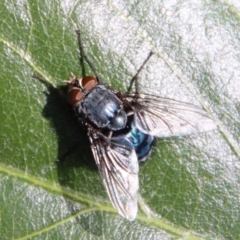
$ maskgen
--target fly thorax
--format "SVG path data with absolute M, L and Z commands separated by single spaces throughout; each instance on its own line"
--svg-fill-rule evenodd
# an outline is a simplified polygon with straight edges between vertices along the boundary
M 126 124 L 127 120 L 127 117 L 125 111 L 122 109 L 120 110 L 114 114 L 114 117 L 109 118 L 109 123 L 107 127 L 111 130 L 116 131 L 124 128 Z
M 99 128 L 106 128 L 113 131 L 119 130 L 125 127 L 127 121 L 127 117 L 122 105 L 122 103 L 116 96 L 113 92 L 102 85 L 98 85 L 89 93 L 81 103 L 79 107 L 79 113 L 82 112 L 86 119 L 95 124 Z

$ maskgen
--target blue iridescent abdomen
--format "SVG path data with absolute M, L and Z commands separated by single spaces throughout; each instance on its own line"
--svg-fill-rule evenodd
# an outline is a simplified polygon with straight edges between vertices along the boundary
M 113 136 L 112 136 L 111 140 L 122 145 L 124 145 L 134 149 L 137 155 L 138 161 L 142 162 L 146 160 L 150 154 L 155 140 L 154 136 L 144 133 L 138 129 L 136 127 L 132 116 L 130 116 L 127 123 L 126 127 L 120 131 L 117 131 L 113 132 Z
M 131 126 L 131 131 L 127 134 L 126 134 L 125 138 L 128 139 L 131 144 L 135 149 L 138 159 L 139 162 L 141 162 L 145 161 L 151 152 L 154 143 L 154 139 L 156 139 L 151 135 L 146 134 L 137 129 L 134 123 L 134 121 L 132 121 Z

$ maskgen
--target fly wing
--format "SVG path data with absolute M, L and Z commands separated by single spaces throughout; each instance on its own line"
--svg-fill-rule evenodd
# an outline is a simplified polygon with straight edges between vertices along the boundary
M 185 135 L 197 133 L 211 130 L 215 128 L 216 126 L 212 119 L 211 119 L 203 109 L 197 106 L 183 102 L 171 99 L 165 98 L 144 94 L 125 94 L 124 96 L 128 100 L 131 107 L 133 108 L 134 112 L 135 123 L 138 129 L 148 134 L 153 135 L 157 137 L 165 137 Z
M 91 147 L 93 154 L 104 184 L 106 190 L 109 198 L 114 207 L 120 215 L 131 221 L 133 221 L 136 217 L 138 209 L 137 200 L 137 194 L 139 186 L 138 175 L 139 168 L 137 156 L 135 151 L 131 145 L 127 141 L 123 139 L 117 140 L 111 139 L 107 139 L 101 136 L 97 133 L 93 133 L 91 129 L 89 131 L 89 135 L 91 143 Z

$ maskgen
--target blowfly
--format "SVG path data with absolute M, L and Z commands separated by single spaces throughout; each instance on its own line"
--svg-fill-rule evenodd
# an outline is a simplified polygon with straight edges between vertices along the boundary
M 68 101 L 80 121 L 86 126 L 91 145 L 92 152 L 108 196 L 113 206 L 119 214 L 130 221 L 132 221 L 136 218 L 138 209 L 137 196 L 139 185 L 138 173 L 139 171 L 139 162 L 145 161 L 150 154 L 156 137 L 163 137 L 180 136 L 198 133 L 214 129 L 215 125 L 213 121 L 203 109 L 197 106 L 188 103 L 175 100 L 147 94 L 139 93 L 137 79 L 140 72 L 149 59 L 153 55 L 152 51 L 148 56 L 132 79 L 130 86 L 135 84 L 135 93 L 123 93 L 109 89 L 105 85 L 101 84 L 100 80 L 93 65 L 85 53 L 79 29 L 77 31 L 79 46 L 81 55 L 92 70 L 95 76 L 87 76 L 80 78 L 72 75 L 70 79 L 66 81 L 68 88 Z

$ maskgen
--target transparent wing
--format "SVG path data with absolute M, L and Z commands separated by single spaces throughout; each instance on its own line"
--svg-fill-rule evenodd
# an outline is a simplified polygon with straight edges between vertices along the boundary
M 91 143 L 91 147 L 93 154 L 104 184 L 106 190 L 109 198 L 114 207 L 118 212 L 122 216 L 131 221 L 132 221 L 136 218 L 138 209 L 137 200 L 137 194 L 139 187 L 138 174 L 139 168 L 137 156 L 135 151 L 127 141 L 123 139 L 105 139 L 97 134 L 98 133 L 93 133 L 91 129 L 89 131 L 89 135 Z
M 192 134 L 211 130 L 215 128 L 216 126 L 212 119 L 211 119 L 203 109 L 197 106 L 183 102 L 171 99 L 165 98 L 144 94 L 125 94 L 124 97 L 126 97 L 134 111 L 135 123 L 138 129 L 146 133 L 153 135 L 157 137 L 166 137 L 184 135 Z

